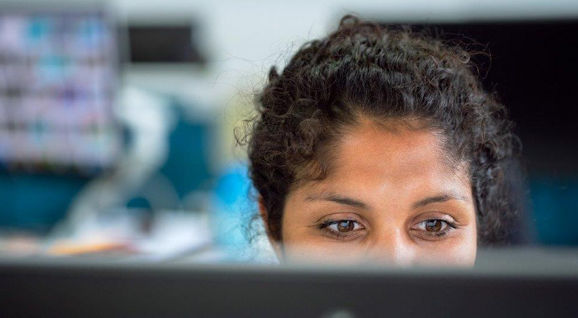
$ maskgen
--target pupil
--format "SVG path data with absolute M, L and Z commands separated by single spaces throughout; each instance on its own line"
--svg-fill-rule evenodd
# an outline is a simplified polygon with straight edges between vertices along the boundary
M 425 226 L 426 230 L 430 232 L 438 232 L 441 230 L 442 226 L 441 221 L 439 220 L 427 220 Z
M 337 224 L 338 226 L 338 230 L 341 232 L 348 232 L 352 230 L 353 230 L 353 222 L 351 221 L 341 221 Z

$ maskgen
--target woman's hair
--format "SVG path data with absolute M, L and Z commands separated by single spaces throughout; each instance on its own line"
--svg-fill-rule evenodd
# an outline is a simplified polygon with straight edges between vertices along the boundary
M 388 28 L 345 15 L 336 31 L 324 38 L 308 42 L 298 50 L 280 74 L 272 66 L 265 87 L 257 96 L 257 116 L 252 119 L 245 140 L 248 144 L 251 178 L 267 214 L 264 219 L 270 238 L 281 241 L 281 223 L 287 194 L 302 182 L 323 179 L 331 167 L 331 145 L 338 141 L 345 128 L 367 118 L 377 121 L 418 119 L 430 129 L 440 133 L 449 161 L 456 163 L 465 163 L 468 168 L 478 221 L 478 237 L 481 244 L 501 244 L 507 241 L 509 228 L 515 220 L 517 207 L 507 175 L 508 166 L 516 161 L 519 151 L 519 141 L 512 131 L 512 122 L 508 120 L 505 107 L 497 101 L 495 96 L 485 91 L 477 78 L 475 65 L 470 60 L 471 54 L 459 46 L 453 46 L 405 28 Z

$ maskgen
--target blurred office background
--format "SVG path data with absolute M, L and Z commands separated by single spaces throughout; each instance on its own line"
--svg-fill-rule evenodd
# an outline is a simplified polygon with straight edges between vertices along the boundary
M 165 0 L 57 1 L 23 0 L 10 2 L 0 0 L 0 253 L 23 255 L 38 254 L 57 255 L 102 254 L 164 259 L 197 254 L 211 260 L 216 250 L 242 257 L 255 257 L 254 245 L 267 252 L 265 240 L 259 233 L 259 223 L 252 221 L 256 208 L 247 175 L 243 150 L 235 145 L 234 131 L 252 112 L 253 93 L 262 86 L 270 65 L 282 67 L 291 54 L 306 41 L 333 31 L 342 15 L 351 13 L 386 24 L 411 24 L 447 39 L 463 39 L 465 47 L 490 53 L 476 57 L 486 88 L 496 91 L 510 110 L 524 145 L 524 164 L 527 170 L 526 235 L 531 244 L 547 246 L 578 246 L 578 137 L 576 118 L 578 95 L 578 1 L 477 1 L 469 0 L 419 1 L 303 1 Z

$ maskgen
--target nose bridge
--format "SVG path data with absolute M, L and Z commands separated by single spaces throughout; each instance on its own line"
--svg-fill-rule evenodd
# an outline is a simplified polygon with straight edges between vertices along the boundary
M 392 223 L 382 225 L 375 236 L 372 252 L 370 250 L 371 258 L 384 262 L 390 263 L 394 265 L 409 265 L 414 263 L 415 259 L 415 254 L 413 245 L 411 240 L 407 235 L 403 227 L 397 225 Z

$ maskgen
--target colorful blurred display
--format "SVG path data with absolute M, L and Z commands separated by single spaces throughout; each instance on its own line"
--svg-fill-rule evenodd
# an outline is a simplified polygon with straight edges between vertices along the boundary
M 75 10 L 46 12 L 15 10 L 3 10 L 0 14 L 0 161 L 9 168 L 42 170 L 67 169 L 92 171 L 111 166 L 118 151 L 118 144 L 112 110 L 116 81 L 117 49 L 114 30 L 105 13 Z

